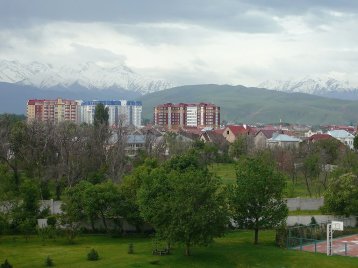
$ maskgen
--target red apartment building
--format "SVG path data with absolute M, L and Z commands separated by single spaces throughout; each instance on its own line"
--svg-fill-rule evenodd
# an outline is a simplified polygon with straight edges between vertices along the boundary
M 169 103 L 159 105 L 154 108 L 154 121 L 155 125 L 161 126 L 170 129 L 176 129 L 184 127 L 211 127 L 216 128 L 220 127 L 220 107 L 210 103 L 196 103 L 192 104 L 182 103 L 177 104 Z
M 78 122 L 78 110 L 79 104 L 74 100 L 65 100 L 59 98 L 55 100 L 47 100 L 43 99 L 43 100 L 32 99 L 28 100 L 27 105 L 27 120 L 29 121 L 33 120 L 46 121 L 56 123 L 63 121 L 69 121 Z

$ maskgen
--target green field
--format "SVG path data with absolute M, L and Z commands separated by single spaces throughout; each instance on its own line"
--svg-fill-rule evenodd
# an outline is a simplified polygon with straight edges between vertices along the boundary
M 216 175 L 221 178 L 224 183 L 228 185 L 231 184 L 235 183 L 236 179 L 235 164 L 231 163 L 215 163 L 209 166 L 209 170 Z M 293 185 L 292 180 L 288 180 L 285 192 L 285 197 L 308 197 L 309 195 L 306 188 L 304 181 L 302 179 L 298 179 Z M 317 192 L 313 185 L 312 188 L 313 193 L 317 193 Z M 315 194 L 311 197 L 316 197 Z
M 182 246 L 175 246 L 171 255 L 165 256 L 153 256 L 151 253 L 153 246 L 152 238 L 113 238 L 105 236 L 84 236 L 78 239 L 75 245 L 69 245 L 62 239 L 55 241 L 48 241 L 44 243 L 37 237 L 33 237 L 27 242 L 21 237 L 6 236 L 0 239 L 0 258 L 3 262 L 6 257 L 14 267 L 44 267 L 44 259 L 49 255 L 54 261 L 56 267 L 183 267 L 358 267 L 358 258 L 345 257 L 339 256 L 328 257 L 323 254 L 317 254 L 277 248 L 273 243 L 274 237 L 274 231 L 265 231 L 260 234 L 260 245 L 252 245 L 252 232 L 246 231 L 228 233 L 225 237 L 218 239 L 208 247 L 194 247 L 191 256 L 185 256 Z M 91 248 L 95 248 L 101 257 L 99 261 L 91 262 L 86 260 L 86 254 Z M 129 242 L 134 244 L 134 254 L 127 254 Z M 157 260 L 157 264 L 149 263 Z

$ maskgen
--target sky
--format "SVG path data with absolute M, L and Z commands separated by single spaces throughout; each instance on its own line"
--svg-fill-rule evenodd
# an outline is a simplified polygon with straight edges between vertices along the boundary
M 105 66 L 126 65 L 134 71 L 145 76 L 167 80 L 177 85 L 210 83 L 255 86 L 266 80 L 300 79 L 307 76 L 314 77 L 327 76 L 342 80 L 347 80 L 354 85 L 358 85 L 358 0 L 301 0 L 297 1 L 279 0 L 182 0 L 178 1 L 160 0 L 105 0 L 101 1 L 85 0 L 0 0 L 0 59 L 15 60 L 25 63 L 36 61 L 54 65 L 69 65 L 92 62 Z

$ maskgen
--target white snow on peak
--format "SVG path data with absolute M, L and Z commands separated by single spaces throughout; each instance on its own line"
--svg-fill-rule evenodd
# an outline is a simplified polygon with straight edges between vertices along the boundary
M 357 87 L 352 86 L 348 81 L 340 81 L 334 78 L 328 76 L 316 77 L 308 76 L 301 79 L 283 80 L 268 80 L 258 85 L 258 87 L 263 88 L 287 92 L 298 92 L 312 94 L 322 94 L 332 92 L 345 92 L 356 91 Z
M 124 65 L 120 65 L 113 67 L 103 67 L 93 62 L 89 62 L 77 65 L 53 66 L 53 65 L 37 62 L 33 62 L 26 64 L 16 61 L 0 60 L 0 82 L 17 83 L 42 88 L 50 88 L 56 86 L 70 87 L 72 85 L 77 84 L 87 88 L 107 89 L 108 88 L 120 88 L 145 94 L 161 90 L 172 87 L 172 84 L 163 80 L 157 80 L 144 77 L 136 73 Z

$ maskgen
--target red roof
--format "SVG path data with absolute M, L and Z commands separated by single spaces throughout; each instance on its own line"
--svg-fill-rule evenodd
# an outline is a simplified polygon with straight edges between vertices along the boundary
M 216 129 L 213 131 L 217 134 L 223 135 L 221 134 L 223 134 L 225 129 Z
M 258 132 L 257 132 L 256 136 L 260 131 L 261 133 L 262 132 L 264 136 L 268 139 L 272 138 L 274 133 L 278 133 L 280 134 L 284 133 L 280 130 L 274 129 L 263 129 L 261 130 Z
M 315 134 L 311 136 L 306 140 L 312 141 L 325 140 L 333 138 L 331 135 L 327 134 Z
M 253 133 L 254 134 L 255 132 L 251 127 L 242 125 L 227 125 L 227 126 L 235 136 L 242 134 L 249 134 Z

